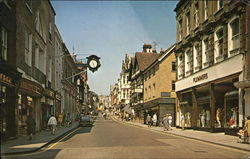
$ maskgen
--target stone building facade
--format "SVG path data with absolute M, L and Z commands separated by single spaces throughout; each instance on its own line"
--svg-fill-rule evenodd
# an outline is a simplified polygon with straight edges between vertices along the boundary
M 242 127 L 246 113 L 249 109 L 242 100 L 246 97 L 244 91 L 235 87 L 234 84 L 245 78 L 244 70 L 245 56 L 249 54 L 247 40 L 248 35 L 247 28 L 249 29 L 246 10 L 246 5 L 240 1 L 227 1 L 221 0 L 211 1 L 207 0 L 201 1 L 188 1 L 180 0 L 175 9 L 176 13 L 177 33 L 176 51 L 178 69 L 177 70 L 176 93 L 177 91 L 176 125 L 180 127 L 180 119 L 182 115 L 185 117 L 186 127 L 191 127 L 196 129 L 214 131 L 225 131 L 230 133 L 231 128 Z M 229 121 L 234 119 L 234 124 Z

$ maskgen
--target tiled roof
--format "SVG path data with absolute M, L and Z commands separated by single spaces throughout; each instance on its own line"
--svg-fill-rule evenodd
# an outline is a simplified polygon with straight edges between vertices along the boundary
M 151 53 L 137 52 L 135 55 L 135 57 L 138 63 L 140 71 L 143 71 L 157 59 L 160 55 L 161 54 L 155 53 Z

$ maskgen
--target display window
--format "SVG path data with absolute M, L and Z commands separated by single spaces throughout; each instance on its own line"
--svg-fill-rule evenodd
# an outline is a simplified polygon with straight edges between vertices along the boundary
M 238 104 L 238 95 L 236 91 L 233 95 L 233 93 L 230 94 L 226 94 L 225 97 L 225 107 L 226 111 L 225 122 L 225 127 L 230 128 L 235 128 L 239 126 L 239 116 L 238 107 L 239 109 Z

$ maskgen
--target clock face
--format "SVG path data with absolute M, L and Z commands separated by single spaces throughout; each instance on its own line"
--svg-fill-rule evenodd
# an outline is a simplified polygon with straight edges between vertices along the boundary
M 96 68 L 97 66 L 97 61 L 96 60 L 92 60 L 89 62 L 89 66 L 92 68 Z

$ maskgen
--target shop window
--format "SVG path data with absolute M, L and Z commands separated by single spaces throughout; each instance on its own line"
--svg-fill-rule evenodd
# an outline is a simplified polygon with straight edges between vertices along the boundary
M 0 26 L 0 41 L 1 39 L 0 44 L 0 48 L 1 46 L 0 51 L 1 51 L 0 58 L 1 60 L 5 60 L 6 62 L 7 58 L 7 47 L 8 49 L 7 44 L 8 46 L 7 39 L 7 30 L 3 27 Z

